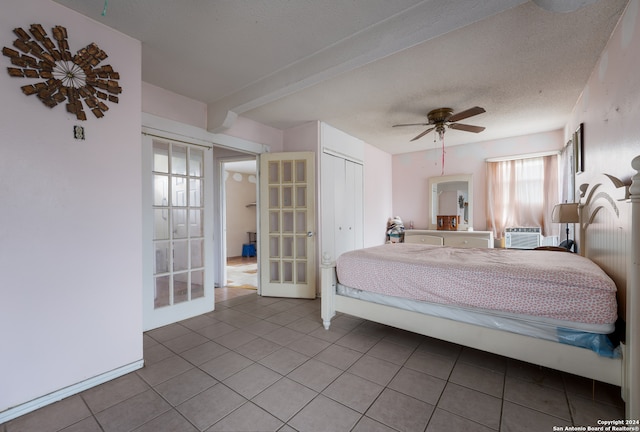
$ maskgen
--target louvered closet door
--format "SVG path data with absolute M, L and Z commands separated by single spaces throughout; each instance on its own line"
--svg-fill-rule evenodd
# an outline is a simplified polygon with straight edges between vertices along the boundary
M 322 194 L 322 253 L 328 253 L 334 260 L 343 253 L 363 247 L 363 165 L 328 153 L 322 153 L 322 182 L 321 186 Z

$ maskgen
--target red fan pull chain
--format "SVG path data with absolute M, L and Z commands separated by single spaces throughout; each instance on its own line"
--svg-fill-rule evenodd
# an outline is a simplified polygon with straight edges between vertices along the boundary
M 442 145 L 442 158 L 441 171 L 441 175 L 444 175 L 445 157 L 445 150 L 444 133 L 441 133 L 440 136 L 441 141 Z

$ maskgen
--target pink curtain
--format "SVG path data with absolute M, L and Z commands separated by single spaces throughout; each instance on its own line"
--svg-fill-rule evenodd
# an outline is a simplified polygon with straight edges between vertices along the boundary
M 487 217 L 488 229 L 493 230 L 495 238 L 502 238 L 505 228 L 512 227 L 541 227 L 543 236 L 557 235 L 559 229 L 551 221 L 551 212 L 554 205 L 558 203 L 558 158 L 556 154 L 551 156 L 537 157 L 496 162 L 487 162 Z

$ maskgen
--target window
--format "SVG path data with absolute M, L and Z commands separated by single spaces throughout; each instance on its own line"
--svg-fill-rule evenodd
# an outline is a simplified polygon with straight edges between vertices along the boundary
M 551 235 L 555 228 L 551 221 L 551 210 L 558 201 L 558 155 L 524 158 L 495 162 L 487 162 L 487 213 L 488 229 L 492 229 L 496 238 L 501 238 L 506 227 L 541 227 L 544 235 Z

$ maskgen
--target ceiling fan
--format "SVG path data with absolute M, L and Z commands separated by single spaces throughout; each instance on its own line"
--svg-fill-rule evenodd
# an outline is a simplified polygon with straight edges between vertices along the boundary
M 484 108 L 478 106 L 453 114 L 453 109 L 449 108 L 440 108 L 432 110 L 427 115 L 428 123 L 401 124 L 393 125 L 393 127 L 416 126 L 428 126 L 432 125 L 432 127 L 424 131 L 410 141 L 414 141 L 434 130 L 442 138 L 444 134 L 446 126 L 453 129 L 476 133 L 482 132 L 485 128 L 478 126 L 456 123 L 456 122 L 485 112 Z

